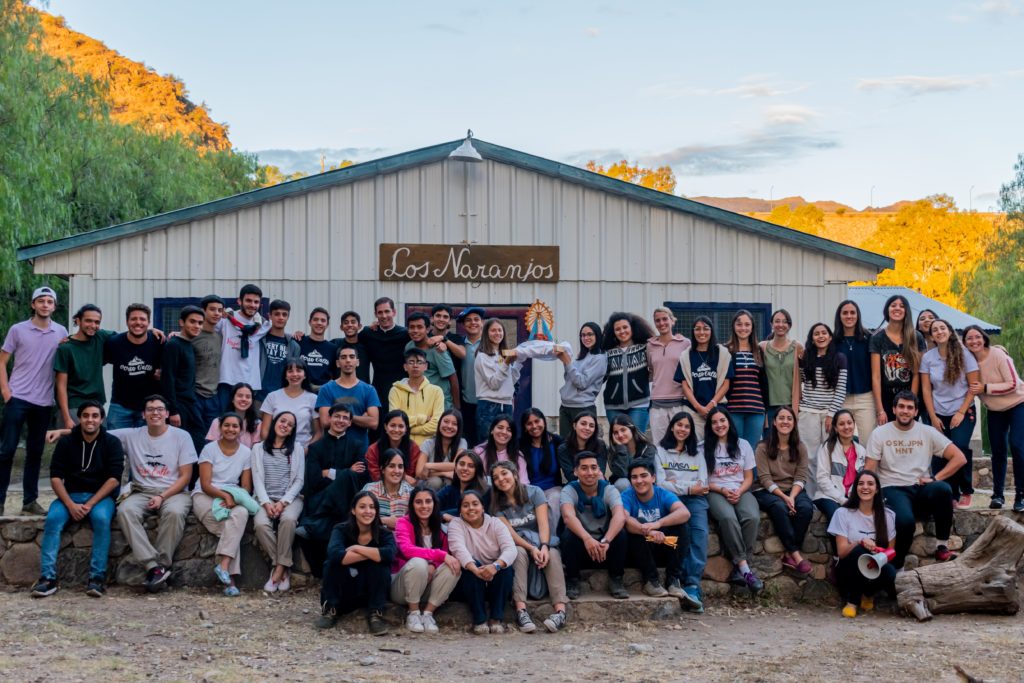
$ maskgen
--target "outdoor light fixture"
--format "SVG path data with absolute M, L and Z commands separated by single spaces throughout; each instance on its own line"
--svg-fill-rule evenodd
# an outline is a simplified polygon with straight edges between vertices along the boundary
M 450 153 L 449 158 L 455 160 L 470 162 L 482 162 L 483 159 L 477 150 L 473 147 L 472 140 L 473 134 L 472 130 L 467 130 L 467 136 L 461 145 Z

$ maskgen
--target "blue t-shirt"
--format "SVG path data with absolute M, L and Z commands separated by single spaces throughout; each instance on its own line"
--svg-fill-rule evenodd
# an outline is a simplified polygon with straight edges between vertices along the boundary
M 288 357 L 289 339 L 285 337 L 279 337 L 268 334 L 260 340 L 266 356 L 265 366 L 261 379 L 261 388 L 257 393 L 256 398 L 262 401 L 272 392 L 283 387 L 283 372 L 284 364 Z
M 381 408 L 381 403 L 373 386 L 359 380 L 353 388 L 344 388 L 335 381 L 331 381 L 321 387 L 318 393 L 315 406 L 318 411 L 323 407 L 330 407 L 339 399 L 344 399 L 350 406 L 355 416 L 361 416 L 365 415 L 369 407 Z M 352 424 L 347 433 L 351 435 L 357 442 L 361 441 L 364 451 L 368 446 L 368 434 L 366 429 Z
M 656 522 L 669 514 L 673 504 L 679 502 L 678 496 L 662 488 L 655 486 L 653 490 L 654 494 L 649 501 L 643 502 L 639 500 L 635 491 L 632 487 L 623 492 L 621 498 L 624 509 L 630 516 L 642 523 Z

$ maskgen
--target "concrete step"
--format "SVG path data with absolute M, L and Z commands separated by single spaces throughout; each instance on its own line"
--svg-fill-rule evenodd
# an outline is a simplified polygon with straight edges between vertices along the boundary
M 993 484 L 991 456 L 981 456 L 975 455 L 973 459 L 973 485 L 977 488 L 992 490 Z M 1008 464 L 1007 468 L 1005 484 L 1005 489 L 1012 492 L 1015 479 L 1012 464 Z

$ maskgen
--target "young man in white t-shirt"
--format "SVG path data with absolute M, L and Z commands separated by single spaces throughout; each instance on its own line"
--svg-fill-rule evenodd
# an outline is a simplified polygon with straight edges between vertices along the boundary
M 272 325 L 258 314 L 262 301 L 262 291 L 256 284 L 246 284 L 241 288 L 238 299 L 239 310 L 233 311 L 226 309 L 222 318 L 217 322 L 215 330 L 222 335 L 222 349 L 218 390 L 222 410 L 227 410 L 232 387 L 239 382 L 248 383 L 255 392 L 262 388 L 262 378 L 260 372 L 260 340 L 269 330 Z
M 897 532 L 895 566 L 902 567 L 914 537 L 916 518 L 934 517 L 937 545 L 934 557 L 940 562 L 954 559 L 947 547 L 952 527 L 954 501 L 951 487 L 946 481 L 967 463 L 964 454 L 938 430 L 916 421 L 917 403 L 915 395 L 908 391 L 901 391 L 894 397 L 893 406 L 895 420 L 873 430 L 868 441 L 865 468 L 878 473 L 887 506 L 895 512 Z M 941 470 L 932 474 L 932 456 L 944 458 L 945 464 Z
M 186 489 L 198 456 L 187 431 L 167 425 L 167 402 L 159 395 L 146 397 L 144 412 L 146 427 L 113 430 L 109 433 L 121 440 L 132 475 L 131 493 L 118 507 L 118 522 L 132 549 L 135 559 L 147 569 L 145 585 L 150 592 L 158 591 L 169 576 L 174 553 L 183 535 L 186 519 L 193 505 Z M 152 514 L 159 514 L 156 544 L 151 543 L 145 528 L 145 518 Z

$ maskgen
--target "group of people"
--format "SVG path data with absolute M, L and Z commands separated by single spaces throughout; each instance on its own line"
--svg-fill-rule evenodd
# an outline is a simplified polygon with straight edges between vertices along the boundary
M 366 327 L 354 310 L 341 315 L 341 338 L 326 340 L 331 314 L 321 307 L 311 311 L 308 331 L 287 333 L 290 304 L 271 300 L 268 321 L 260 317 L 262 290 L 248 283 L 232 309 L 214 295 L 180 311 L 180 331 L 167 335 L 152 327 L 147 306 L 129 305 L 123 334 L 101 330 L 101 309 L 89 303 L 74 313 L 74 335 L 52 319 L 57 294 L 45 286 L 33 292 L 31 319 L 10 327 L 0 354 L 0 387 L 5 403 L 0 451 L 0 496 L 5 495 L 20 434 L 27 427 L 23 514 L 42 514 L 36 486 L 44 440 L 56 441 L 50 472 L 56 499 L 47 511 L 35 597 L 57 591 L 56 560 L 64 525 L 89 518 L 94 540 L 87 594 L 104 595 L 111 523 L 115 515 L 152 592 L 166 584 L 189 511 L 218 539 L 212 571 L 228 596 L 238 595 L 240 544 L 249 520 L 272 566 L 264 591 L 289 591 L 295 541 L 322 582 L 320 627 L 330 628 L 341 614 L 365 607 L 371 633 L 387 631 L 382 614 L 388 598 L 407 607 L 406 628 L 415 633 L 436 633 L 435 611 L 453 595 L 470 604 L 475 633 L 501 633 L 509 600 L 520 631 L 537 630 L 526 601 L 548 597 L 553 609 L 542 625 L 553 633 L 566 625 L 566 603 L 580 596 L 582 568 L 605 569 L 611 596 L 626 599 L 625 566 L 638 567 L 646 595 L 676 597 L 686 609 L 701 612 L 710 518 L 715 520 L 724 553 L 734 566 L 729 581 L 757 593 L 764 585 L 750 564 L 763 509 L 784 548 L 782 567 L 799 578 L 812 572 L 801 550 L 815 507 L 826 516 L 833 539 L 833 574 L 846 600 L 845 615 L 870 608 L 873 593 L 888 590 L 911 545 L 916 519 L 934 517 L 938 560 L 948 561 L 953 509 L 971 504 L 970 441 L 976 396 L 987 406 L 995 485 L 992 507 L 1001 507 L 1008 451 L 1015 466 L 1016 510 L 1024 506 L 1024 391 L 1011 358 L 978 327 L 965 329 L 961 340 L 947 321 L 932 319 L 916 330 L 908 301 L 897 294 L 885 304 L 883 327 L 869 334 L 853 301 L 840 303 L 832 326 L 816 322 L 803 345 L 789 337 L 792 321 L 785 309 L 772 314 L 770 338 L 758 341 L 752 314 L 738 311 L 721 344 L 709 317 L 697 317 L 687 337 L 676 333 L 673 311 L 658 307 L 650 323 L 631 313 L 613 313 L 604 326 L 589 321 L 579 329 L 577 352 L 556 344 L 552 358 L 565 367 L 557 434 L 538 409 L 522 407 L 514 419 L 515 390 L 523 360 L 507 341 L 502 323 L 474 305 L 457 315 L 465 334 L 453 332 L 453 308 L 442 303 L 398 326 L 394 301 L 384 296 L 374 303 L 374 322 Z M 886 571 L 870 583 L 857 570 L 858 557 L 888 547 L 896 556 Z M 609 425 L 608 443 L 601 436 L 596 404 L 601 394 Z M 112 397 L 108 409 L 101 371 L 113 365 Z M 150 515 L 159 519 L 154 541 L 144 526 Z M 58 428 L 47 433 L 56 402 Z

